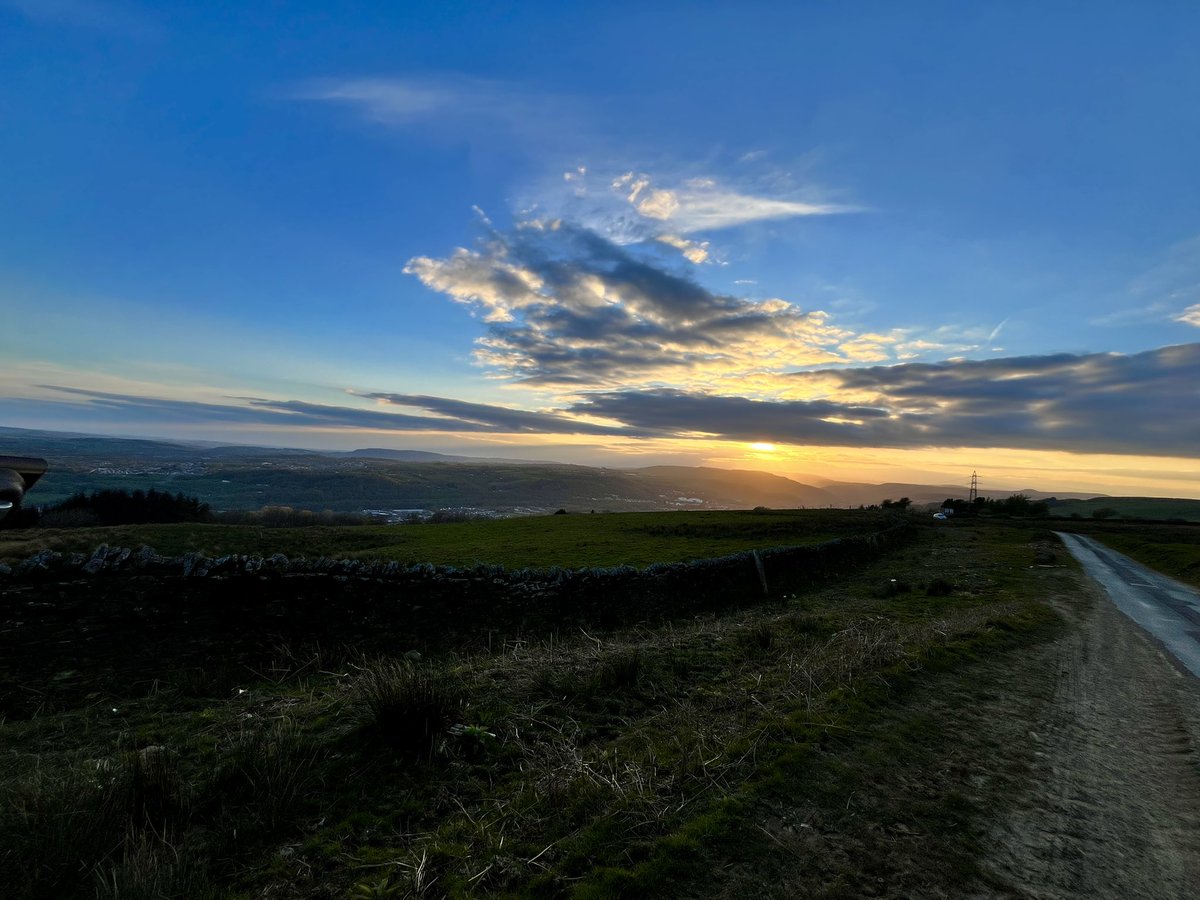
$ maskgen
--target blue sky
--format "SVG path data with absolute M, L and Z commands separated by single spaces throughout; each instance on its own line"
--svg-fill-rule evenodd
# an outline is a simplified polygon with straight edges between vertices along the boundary
M 1200 288 L 1200 8 L 1188 3 L 823 4 L 141 3 L 92 0 L 0 0 L 0 310 L 19 325 L 0 331 L 0 421 L 18 426 L 316 447 L 394 446 L 629 465 L 666 460 L 768 468 L 800 477 L 931 478 L 989 466 L 1013 484 L 1198 495 Z

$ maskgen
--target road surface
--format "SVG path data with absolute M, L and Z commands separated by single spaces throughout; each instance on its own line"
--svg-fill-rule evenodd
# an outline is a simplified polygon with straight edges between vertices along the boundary
M 1059 536 L 1089 575 L 1071 575 L 1078 588 L 1065 593 L 1049 592 L 1047 598 L 1068 624 L 1060 638 L 1008 663 L 1012 666 L 1008 704 L 997 709 L 993 731 L 1010 758 L 1023 759 L 1028 768 L 1014 801 L 998 818 L 988 838 L 984 867 L 1002 888 L 977 896 L 1050 900 L 1196 900 L 1200 883 L 1200 681 L 1184 672 L 1200 675 L 1200 597 L 1193 591 L 1088 538 L 1065 533 Z M 1048 698 L 1040 707 L 1027 708 L 1037 697 Z
M 1118 608 L 1153 636 L 1193 675 L 1200 677 L 1200 592 L 1152 570 L 1086 536 L 1066 533 L 1057 533 L 1065 545 L 1083 566 L 1087 575 L 1100 584 Z

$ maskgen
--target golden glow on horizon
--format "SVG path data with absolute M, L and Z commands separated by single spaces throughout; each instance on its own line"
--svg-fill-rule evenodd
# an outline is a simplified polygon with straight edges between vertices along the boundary
M 1074 453 L 1062 451 L 959 447 L 898 449 L 774 444 L 769 456 L 752 444 L 701 439 L 599 439 L 580 435 L 548 435 L 536 444 L 572 448 L 574 460 L 586 463 L 584 453 L 596 460 L 595 464 L 633 466 L 655 464 L 670 456 L 679 464 L 765 471 L 810 483 L 822 480 L 879 483 L 967 484 L 971 470 L 979 471 L 984 492 L 995 489 L 1076 492 L 1128 496 L 1152 496 L 1200 498 L 1200 464 L 1193 458 Z M 478 449 L 532 445 L 531 435 L 471 437 Z
M 26 391 L 34 403 L 45 402 L 46 418 L 30 415 L 18 426 L 159 439 L 217 440 L 271 446 L 345 450 L 371 446 L 417 449 L 454 454 L 563 460 L 573 464 L 629 467 L 660 464 L 697 465 L 766 471 L 809 483 L 828 481 L 883 483 L 965 484 L 972 470 L 978 470 L 985 491 L 1030 489 L 1132 496 L 1200 497 L 1200 461 L 1193 457 L 1164 457 L 1003 448 L 937 447 L 908 449 L 796 445 L 763 441 L 721 441 L 703 434 L 663 438 L 612 437 L 580 434 L 468 433 L 438 430 L 432 417 L 430 430 L 410 431 L 354 427 L 341 424 L 288 426 L 281 420 L 215 422 L 207 419 L 170 423 L 132 416 L 116 422 L 99 406 L 94 417 L 82 406 L 69 424 L 56 411 L 65 396 L 51 389 Z M 180 387 L 188 371 L 175 372 L 177 384 L 151 386 L 149 376 L 169 374 L 161 370 L 120 376 L 95 371 L 87 384 L 94 390 L 228 406 L 231 390 L 224 384 Z M 57 364 L 22 362 L 0 374 L 0 387 L 27 379 L 30 384 L 70 383 L 72 371 Z M 316 396 L 313 400 L 338 405 L 337 396 Z
M 705 439 L 598 438 L 586 435 L 455 435 L 431 432 L 411 435 L 381 434 L 389 445 L 438 450 L 451 441 L 459 448 L 448 452 L 503 456 L 520 447 L 545 460 L 561 453 L 575 464 L 631 467 L 665 463 L 765 471 L 808 483 L 827 481 L 882 483 L 967 484 L 972 470 L 979 470 L 983 491 L 1029 489 L 1124 496 L 1200 497 L 1200 464 L 1193 458 L 1074 453 L 1061 451 L 958 447 L 901 449 L 771 444 L 772 451 L 761 450 L 768 442 L 743 443 Z M 539 455 L 535 451 L 544 447 L 548 452 Z M 330 429 L 328 435 L 346 433 Z

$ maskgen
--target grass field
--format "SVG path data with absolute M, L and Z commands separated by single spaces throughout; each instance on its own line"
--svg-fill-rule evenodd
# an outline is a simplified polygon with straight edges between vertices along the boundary
M 236 525 L 170 525 L 67 529 L 36 529 L 0 532 L 0 560 L 11 562 L 46 548 L 66 552 L 89 552 L 99 545 L 137 547 L 145 544 L 169 556 L 196 550 L 212 557 L 230 553 L 316 557 L 326 556 L 465 566 L 479 562 L 515 568 L 536 567 L 646 566 L 652 563 L 719 556 L 750 549 L 815 543 L 839 536 L 879 530 L 883 517 L 867 511 L 788 510 L 784 511 L 693 511 L 648 513 L 579 514 L 502 519 L 432 525 L 271 528 Z
M 99 688 L 86 703 L 0 724 L 0 787 L 10 800 L 0 815 L 0 876 L 16 896 L 188 897 L 703 896 L 722 883 L 735 895 L 771 896 L 770 878 L 788 879 L 790 896 L 962 896 L 978 888 L 979 825 L 1012 787 L 995 771 L 984 786 L 967 780 L 983 726 L 969 715 L 973 698 L 995 689 L 986 666 L 1054 633 L 1054 617 L 1039 599 L 1063 587 L 1066 570 L 1035 567 L 1031 532 L 993 523 L 923 529 L 917 543 L 848 574 L 824 590 L 721 615 L 614 632 L 586 631 L 506 644 L 489 652 L 413 659 L 401 645 L 389 659 L 358 659 L 352 647 L 280 647 L 276 662 L 257 671 L 173 671 L 169 659 L 132 694 L 112 697 Z M 829 536 L 848 526 L 827 513 L 818 516 L 641 517 L 642 529 L 619 534 L 623 542 L 718 540 L 701 526 L 746 526 L 738 541 L 786 543 L 776 524 L 807 525 L 795 534 Z M 779 850 L 791 829 L 809 828 L 825 848 L 797 859 Z M 951 677 L 956 703 L 934 707 L 919 698 L 942 690 Z M 564 533 L 532 530 L 525 537 L 548 542 Z M 550 551 L 567 555 L 575 546 L 561 539 Z
M 1116 518 L 1139 519 L 1176 519 L 1200 522 L 1200 500 L 1187 499 L 1122 497 L 1103 497 L 1085 500 L 1070 500 L 1054 503 L 1052 513 L 1057 516 L 1078 515 L 1089 519 L 1097 510 L 1111 509 L 1116 511 Z

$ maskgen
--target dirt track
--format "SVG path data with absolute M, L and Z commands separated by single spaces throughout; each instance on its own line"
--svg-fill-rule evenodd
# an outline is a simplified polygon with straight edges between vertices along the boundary
M 1012 688 L 1019 692 L 1053 691 L 1033 721 L 1008 724 L 1010 739 L 1026 743 L 1032 753 L 1032 772 L 1028 787 L 993 829 L 986 869 L 1017 896 L 1042 898 L 1196 898 L 1200 887 L 1200 681 L 1185 674 L 1144 631 L 1132 622 L 1091 582 L 1080 576 L 1079 600 L 1056 603 L 1072 625 L 1062 639 L 1041 648 L 1036 659 L 1014 671 Z

